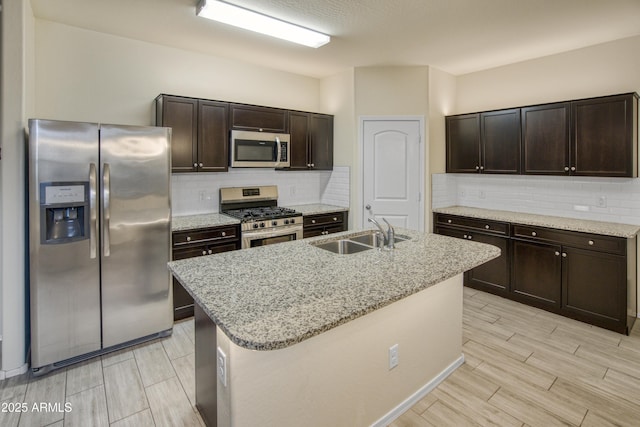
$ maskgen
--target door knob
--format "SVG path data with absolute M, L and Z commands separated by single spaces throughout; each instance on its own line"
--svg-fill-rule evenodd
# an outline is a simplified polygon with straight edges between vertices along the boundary
M 368 203 L 365 207 L 366 210 L 371 210 L 371 205 L 369 204 Z

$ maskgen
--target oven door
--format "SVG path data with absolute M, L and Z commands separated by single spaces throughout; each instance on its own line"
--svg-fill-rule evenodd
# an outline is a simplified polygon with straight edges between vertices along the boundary
M 248 248 L 302 239 L 303 237 L 303 226 L 295 225 L 291 227 L 283 227 L 274 229 L 256 230 L 246 231 L 242 233 L 242 239 L 241 248 Z

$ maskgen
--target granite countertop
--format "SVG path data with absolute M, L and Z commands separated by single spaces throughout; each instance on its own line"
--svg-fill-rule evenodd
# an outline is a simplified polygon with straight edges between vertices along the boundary
M 447 214 L 514 223 L 519 224 L 552 228 L 571 231 L 583 232 L 602 235 L 626 238 L 633 238 L 640 230 L 640 226 L 627 224 L 605 222 L 561 217 L 506 211 L 457 206 L 433 209 L 433 212 Z
M 347 232 L 307 239 L 170 262 L 169 267 L 174 275 L 214 322 L 236 345 L 255 350 L 273 350 L 290 346 L 418 292 L 499 256 L 501 251 L 493 246 L 444 236 L 401 229 L 397 229 L 397 234 L 408 235 L 412 239 L 397 243 L 394 251 L 375 249 L 341 256 L 314 246 L 313 242 L 334 240 L 356 233 Z
M 213 227 L 227 225 L 232 225 L 239 224 L 240 220 L 227 215 L 216 213 L 210 213 L 204 214 L 182 216 L 172 216 L 172 232 Z
M 236 224 L 241 223 L 238 219 L 219 213 L 208 213 L 204 214 L 200 214 L 180 216 L 172 216 L 172 231 L 182 231 L 227 225 Z M 343 211 L 348 211 L 348 208 L 338 206 L 323 204 L 304 204 L 306 205 L 285 206 L 300 212 L 304 215 L 309 215 Z
M 327 213 L 335 212 L 348 211 L 350 208 L 332 205 L 324 204 L 304 204 L 306 205 L 301 205 L 285 206 L 295 210 L 302 213 L 304 215 L 313 215 Z

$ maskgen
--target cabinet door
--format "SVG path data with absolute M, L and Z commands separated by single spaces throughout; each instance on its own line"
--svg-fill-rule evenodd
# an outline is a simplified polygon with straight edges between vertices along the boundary
M 561 300 L 561 246 L 516 240 L 512 241 L 512 273 L 511 288 L 514 296 L 533 305 L 548 308 L 559 309 Z
M 170 96 L 162 96 L 156 108 L 161 108 L 161 122 L 159 125 L 172 128 L 171 150 L 172 166 L 172 172 L 196 172 L 198 160 L 197 153 L 197 135 L 198 101 L 195 99 Z
M 308 138 L 309 132 L 309 114 L 302 112 L 295 112 L 291 111 L 289 115 L 290 129 L 290 169 L 295 170 L 305 170 L 309 168 L 309 159 L 308 148 L 309 142 Z
M 572 102 L 573 133 L 571 147 L 572 164 L 575 168 L 574 175 L 637 177 L 637 98 L 629 94 L 576 101 Z
M 219 102 L 209 101 L 198 101 L 198 165 L 199 171 L 208 172 L 228 171 L 228 104 Z
M 522 108 L 521 112 L 521 124 L 523 151 L 523 172 L 527 174 L 550 175 L 568 175 L 570 168 L 569 153 L 570 119 L 570 103 L 558 103 Z
M 520 161 L 521 157 L 520 140 L 520 109 L 511 109 L 509 110 L 494 111 L 481 114 L 481 159 L 480 168 L 482 173 L 520 174 Z
M 611 329 L 611 325 L 619 324 L 622 328 L 626 327 L 626 264 L 625 257 L 595 251 L 573 248 L 563 247 L 563 292 L 562 301 L 563 309 L 570 312 L 580 319 Z
M 445 118 L 446 124 L 446 172 L 451 173 L 475 173 L 479 171 L 480 163 L 480 114 L 467 114 L 469 115 L 449 116 Z
M 507 294 L 510 282 L 510 261 L 509 238 L 495 236 L 482 233 L 473 232 L 468 230 L 440 226 L 436 228 L 436 233 L 442 235 L 485 243 L 493 245 L 501 249 L 501 256 L 468 271 L 465 275 L 465 285 L 478 289 L 501 295 Z
M 309 137 L 310 159 L 313 169 L 320 170 L 333 170 L 333 115 L 310 114 L 310 132 Z
M 280 133 L 288 133 L 289 129 L 288 122 L 289 111 L 275 108 L 238 104 L 230 104 L 230 127 L 234 129 L 239 129 Z
M 475 285 L 474 287 L 482 288 L 501 295 L 507 293 L 509 289 L 510 279 L 510 268 L 509 241 L 507 238 L 479 233 L 468 233 L 471 240 L 492 245 L 501 249 L 501 256 L 485 263 L 469 271 L 467 279 L 470 285 Z

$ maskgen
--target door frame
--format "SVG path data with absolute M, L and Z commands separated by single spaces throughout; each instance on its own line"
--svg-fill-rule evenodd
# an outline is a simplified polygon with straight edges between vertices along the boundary
M 359 176 L 358 208 L 356 213 L 357 219 L 354 224 L 361 229 L 365 228 L 363 221 L 364 189 L 364 124 L 368 121 L 417 121 L 419 124 L 420 137 L 419 156 L 420 160 L 419 171 L 419 190 L 420 194 L 419 213 L 419 231 L 424 232 L 426 226 L 425 221 L 425 175 L 426 171 L 425 150 L 426 140 L 425 115 L 363 115 L 358 117 L 358 146 L 359 154 L 358 158 Z

